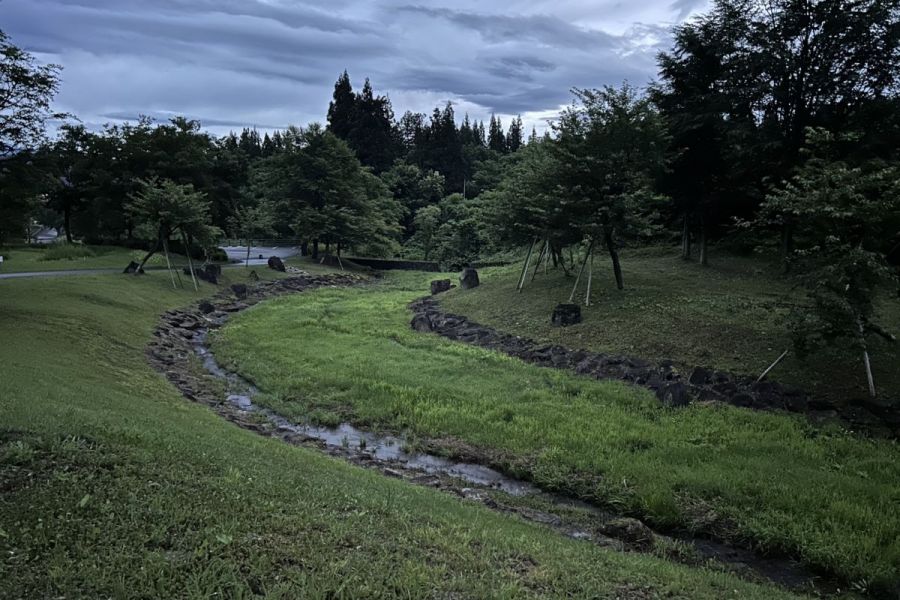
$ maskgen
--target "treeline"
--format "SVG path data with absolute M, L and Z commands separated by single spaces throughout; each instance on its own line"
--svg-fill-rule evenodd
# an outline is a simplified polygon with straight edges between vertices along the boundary
M 335 84 L 326 124 L 259 134 L 251 129 L 217 139 L 201 131 L 199 123 L 180 118 L 157 126 L 146 120 L 93 132 L 67 125 L 54 142 L 38 144 L 35 123 L 47 116 L 58 69 L 37 66 L 3 37 L 3 77 L 24 79 L 14 89 L 32 86 L 30 110 L 0 109 L 5 158 L 0 189 L 0 235 L 9 235 L 30 218 L 60 219 L 70 237 L 103 242 L 159 241 L 142 228 L 129 202 L 151 186 L 178 185 L 186 197 L 202 199 L 210 226 L 242 239 L 273 236 L 302 239 L 305 250 L 346 251 L 437 260 L 450 269 L 509 248 L 525 249 L 577 275 L 595 251 L 608 254 L 618 288 L 628 280 L 617 257 L 623 244 L 680 241 L 682 258 L 709 263 L 711 242 L 736 250 L 779 249 L 782 267 L 807 288 L 809 301 L 795 316 L 798 345 L 811 347 L 843 336 L 863 346 L 867 332 L 885 333 L 874 321 L 873 299 L 879 287 L 896 284 L 900 232 L 900 0 L 717 0 L 708 13 L 674 29 L 674 47 L 658 56 L 659 79 L 644 90 L 627 86 L 580 90 L 543 137 L 525 136 L 521 117 L 504 126 L 495 116 L 487 124 L 456 116 L 452 104 L 395 118 L 389 98 L 376 94 L 368 80 L 357 93 L 345 71 Z

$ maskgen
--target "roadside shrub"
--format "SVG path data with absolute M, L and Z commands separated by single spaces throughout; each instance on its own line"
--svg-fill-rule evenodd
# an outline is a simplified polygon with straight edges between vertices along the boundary
M 89 247 L 76 244 L 58 244 L 48 247 L 39 259 L 41 261 L 72 260 L 80 259 L 94 256 L 97 254 Z

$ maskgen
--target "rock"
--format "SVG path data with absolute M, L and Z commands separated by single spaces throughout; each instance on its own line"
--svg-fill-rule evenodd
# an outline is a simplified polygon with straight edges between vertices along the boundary
M 241 283 L 231 284 L 231 288 L 235 295 L 239 299 L 246 299 L 248 293 L 248 289 L 246 285 Z
M 274 256 L 270 256 L 267 261 L 268 268 L 281 272 L 287 271 L 283 262 L 280 257 Z
M 258 274 L 255 270 L 251 270 L 248 274 L 248 279 L 252 281 L 259 281 L 259 278 L 260 279 Z
M 451 288 L 451 279 L 443 279 L 441 280 L 433 280 L 430 284 L 431 294 L 434 295 L 447 291 Z
M 206 300 L 200 302 L 198 307 L 201 313 L 208 314 L 214 311 L 215 309 L 214 305 L 210 302 Z
M 741 392 L 733 395 L 728 399 L 728 402 L 733 405 L 741 407 L 748 407 L 752 406 L 754 402 L 754 397 L 750 394 L 745 392 Z
M 433 326 L 429 318 L 426 315 L 421 314 L 414 316 L 411 322 L 411 326 L 415 331 L 422 332 L 429 332 L 433 331 Z
M 681 407 L 686 406 L 690 403 L 691 398 L 686 385 L 681 382 L 676 382 L 668 385 L 661 389 L 659 393 L 659 398 L 665 406 L 672 407 Z
M 551 318 L 552 325 L 557 326 L 567 326 L 576 324 L 582 322 L 580 306 L 576 304 L 572 304 L 560 303 L 554 309 Z
M 477 271 L 473 268 L 464 268 L 460 276 L 460 285 L 462 289 L 469 289 L 477 287 L 480 283 Z
M 705 385 L 710 382 L 712 375 L 711 371 L 702 367 L 695 367 L 691 373 L 689 379 L 689 383 L 693 385 Z
M 122 274 L 144 274 L 144 271 L 137 262 L 131 261 L 124 270 Z
M 653 532 L 647 525 L 636 519 L 625 517 L 620 517 L 612 520 L 603 525 L 600 530 L 603 534 L 623 541 L 630 546 L 644 550 L 652 548 L 655 540 Z
M 222 274 L 222 269 L 220 265 L 214 264 L 206 264 L 198 273 L 201 279 L 213 284 L 218 284 L 218 280 Z

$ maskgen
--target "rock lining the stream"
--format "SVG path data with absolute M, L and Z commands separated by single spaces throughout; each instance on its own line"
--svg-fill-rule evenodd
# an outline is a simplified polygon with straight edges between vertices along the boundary
M 410 327 L 420 332 L 433 332 L 443 337 L 498 351 L 538 366 L 565 369 L 597 379 L 623 381 L 647 388 L 666 406 L 681 407 L 694 403 L 725 403 L 740 407 L 767 411 L 778 410 L 807 415 L 814 423 L 839 418 L 852 429 L 896 437 L 900 436 L 900 404 L 879 403 L 862 400 L 854 403 L 840 404 L 808 396 L 799 388 L 770 381 L 756 382 L 754 378 L 697 366 L 688 373 L 681 373 L 671 360 L 652 362 L 641 358 L 571 349 L 559 345 L 541 343 L 531 339 L 501 332 L 472 321 L 465 316 L 444 312 L 436 298 L 423 297 L 408 304 L 413 313 Z
M 270 411 L 254 407 L 251 397 L 228 392 L 228 382 L 240 378 L 222 369 L 204 347 L 208 331 L 222 326 L 231 315 L 269 298 L 324 287 L 346 286 L 361 283 L 365 277 L 343 273 L 312 276 L 308 274 L 250 285 L 239 300 L 228 288 L 192 307 L 167 311 L 162 316 L 147 350 L 148 361 L 189 399 L 208 406 L 222 417 L 245 429 L 295 445 L 310 447 L 360 466 L 378 470 L 386 476 L 400 478 L 414 484 L 436 488 L 500 512 L 515 514 L 527 520 L 545 525 L 564 535 L 620 551 L 648 552 L 658 548 L 672 547 L 673 538 L 654 531 L 644 523 L 570 498 L 540 491 L 529 483 L 507 478 L 511 483 L 504 487 L 491 480 L 493 471 L 477 464 L 459 463 L 460 467 L 471 469 L 471 473 L 428 472 L 429 460 L 453 462 L 435 455 L 419 454 L 424 458 L 413 467 L 399 460 L 380 457 L 371 443 L 328 443 Z M 765 558 L 721 543 L 682 537 L 680 541 L 692 548 L 699 566 L 712 559 L 740 576 L 753 580 L 763 580 L 794 589 L 823 589 L 821 580 L 789 559 Z M 539 508 L 514 501 L 512 497 L 524 494 L 539 500 Z M 426 448 L 443 447 L 448 440 L 425 441 Z M 470 460 L 486 457 L 476 449 L 470 449 Z M 465 336 L 473 340 L 487 339 L 482 333 L 474 332 Z M 695 564 L 678 554 L 669 556 L 673 560 Z M 459 479 L 462 475 L 474 475 L 475 484 Z M 199 355 L 206 369 L 198 369 L 194 360 Z M 377 436 L 351 428 L 364 436 Z M 487 476 L 478 482 L 479 470 Z M 554 352 L 547 354 L 553 362 Z

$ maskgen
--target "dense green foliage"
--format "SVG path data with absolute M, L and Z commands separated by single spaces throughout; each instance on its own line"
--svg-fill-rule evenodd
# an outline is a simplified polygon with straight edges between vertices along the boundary
M 318 291 L 272 302 L 241 314 L 213 340 L 216 354 L 246 375 L 266 393 L 259 400 L 296 419 L 349 420 L 443 442 L 452 454 L 455 439 L 482 451 L 483 456 L 511 472 L 528 476 L 544 488 L 559 490 L 644 517 L 661 526 L 681 526 L 747 541 L 764 551 L 784 550 L 853 581 L 882 585 L 896 581 L 900 554 L 897 533 L 900 527 L 894 506 L 900 469 L 897 444 L 885 441 L 868 441 L 834 429 L 817 429 L 796 417 L 718 406 L 695 405 L 677 412 L 661 406 L 650 394 L 624 384 L 597 381 L 531 365 L 498 353 L 410 330 L 407 302 L 421 295 L 429 276 L 392 274 L 374 288 Z

